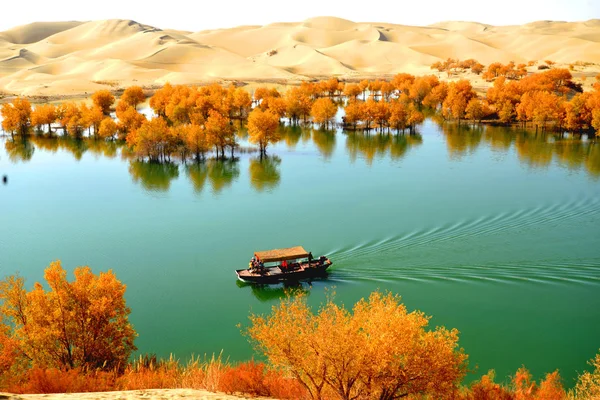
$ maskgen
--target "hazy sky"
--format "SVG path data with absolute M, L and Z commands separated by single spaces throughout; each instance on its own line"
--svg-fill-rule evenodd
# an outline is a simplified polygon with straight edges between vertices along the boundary
M 132 0 L 23 0 L 11 1 L 3 0 L 0 16 L 0 32 L 15 26 L 37 21 L 95 20 L 116 18 L 133 20 L 158 27 L 195 31 L 244 25 L 261 25 L 273 22 L 294 22 L 317 16 L 335 16 L 359 22 L 384 22 L 415 25 L 425 25 L 448 20 L 474 21 L 497 25 L 520 24 L 540 20 L 553 20 L 576 21 L 600 18 L 600 0 L 505 0 L 499 1 L 479 0 L 382 0 L 378 1 L 366 0 L 303 0 L 297 1 L 255 0 L 210 0 L 148 0 L 144 1 Z

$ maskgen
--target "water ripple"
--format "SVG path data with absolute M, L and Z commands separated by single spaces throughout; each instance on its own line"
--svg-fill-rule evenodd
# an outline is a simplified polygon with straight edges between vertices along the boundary
M 528 229 L 543 229 L 557 224 L 580 223 L 582 219 L 589 221 L 600 214 L 599 200 L 595 198 L 579 198 L 568 202 L 536 206 L 531 208 L 504 212 L 417 230 L 378 240 L 369 241 L 337 250 L 329 253 L 336 263 L 331 279 L 342 282 L 353 281 L 404 281 L 473 282 L 525 283 L 530 282 L 552 284 L 600 284 L 600 257 L 584 258 L 573 258 L 557 260 L 513 260 L 502 262 L 483 261 L 481 265 L 442 265 L 427 265 L 416 257 L 402 257 L 410 251 L 416 254 L 439 244 L 451 247 L 453 241 L 465 241 L 470 239 L 496 235 L 512 236 Z M 378 260 L 376 264 L 368 259 L 372 257 Z

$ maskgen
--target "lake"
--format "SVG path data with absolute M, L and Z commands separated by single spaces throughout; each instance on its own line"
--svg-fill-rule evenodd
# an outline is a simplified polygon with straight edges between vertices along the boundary
M 545 134 L 511 128 L 440 124 L 429 118 L 415 135 L 366 134 L 282 126 L 282 141 L 266 150 L 271 158 L 261 161 L 242 137 L 243 150 L 236 161 L 156 165 L 135 161 L 119 144 L 58 138 L 0 139 L 0 175 L 8 175 L 8 183 L 0 186 L 0 276 L 19 273 L 31 288 L 52 260 L 60 259 L 68 271 L 79 265 L 89 265 L 96 272 L 112 269 L 127 286 L 127 299 L 140 353 L 153 353 L 166 357 L 171 353 L 180 358 L 221 352 L 233 361 L 249 359 L 255 353 L 237 325 L 247 326 L 249 312 L 266 313 L 284 294 L 284 287 L 248 287 L 237 281 L 233 270 L 246 267 L 254 251 L 302 245 L 316 256 L 327 254 L 334 263 L 328 278 L 303 285 L 312 306 L 322 303 L 330 290 L 348 307 L 377 289 L 400 294 L 409 309 L 418 309 L 433 317 L 430 323 L 460 330 L 460 343 L 469 355 L 472 379 L 493 367 L 501 381 L 525 364 L 537 378 L 558 368 L 568 387 L 600 347 L 600 142 L 577 136 Z

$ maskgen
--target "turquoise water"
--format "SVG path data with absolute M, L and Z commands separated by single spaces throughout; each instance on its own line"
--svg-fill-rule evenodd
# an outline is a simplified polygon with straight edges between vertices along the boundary
M 126 286 L 139 352 L 183 358 L 223 351 L 232 361 L 252 358 L 253 350 L 236 325 L 247 325 L 249 312 L 267 312 L 285 292 L 281 287 L 259 288 L 241 285 L 235 278 L 234 269 L 245 267 L 255 250 L 302 245 L 316 256 L 326 253 L 334 263 L 329 278 L 304 286 L 313 306 L 324 300 L 326 289 L 334 286 L 337 300 L 348 306 L 377 289 L 399 293 L 408 307 L 432 315 L 431 324 L 457 328 L 475 377 L 494 367 L 500 380 L 524 364 L 538 377 L 558 367 L 568 387 L 600 347 L 600 144 L 591 140 L 501 128 L 439 125 L 428 119 L 415 136 L 322 131 L 303 128 L 282 127 L 283 141 L 268 148 L 269 159 L 261 161 L 241 137 L 244 150 L 237 161 L 152 165 L 133 160 L 120 146 L 89 141 L 35 138 L 27 142 L 0 138 L 0 175 L 8 175 L 8 184 L 0 186 L 0 276 L 21 273 L 30 285 L 43 279 L 43 269 L 53 260 L 60 259 L 68 271 L 79 265 L 90 265 L 95 272 L 113 269 Z

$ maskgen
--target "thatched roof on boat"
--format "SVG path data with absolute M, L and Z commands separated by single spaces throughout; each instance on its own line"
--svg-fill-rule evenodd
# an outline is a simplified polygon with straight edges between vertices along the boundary
M 297 246 L 295 247 L 262 251 L 258 251 L 253 254 L 261 261 L 266 262 L 273 262 L 287 260 L 304 258 L 308 257 L 309 253 L 301 246 Z

